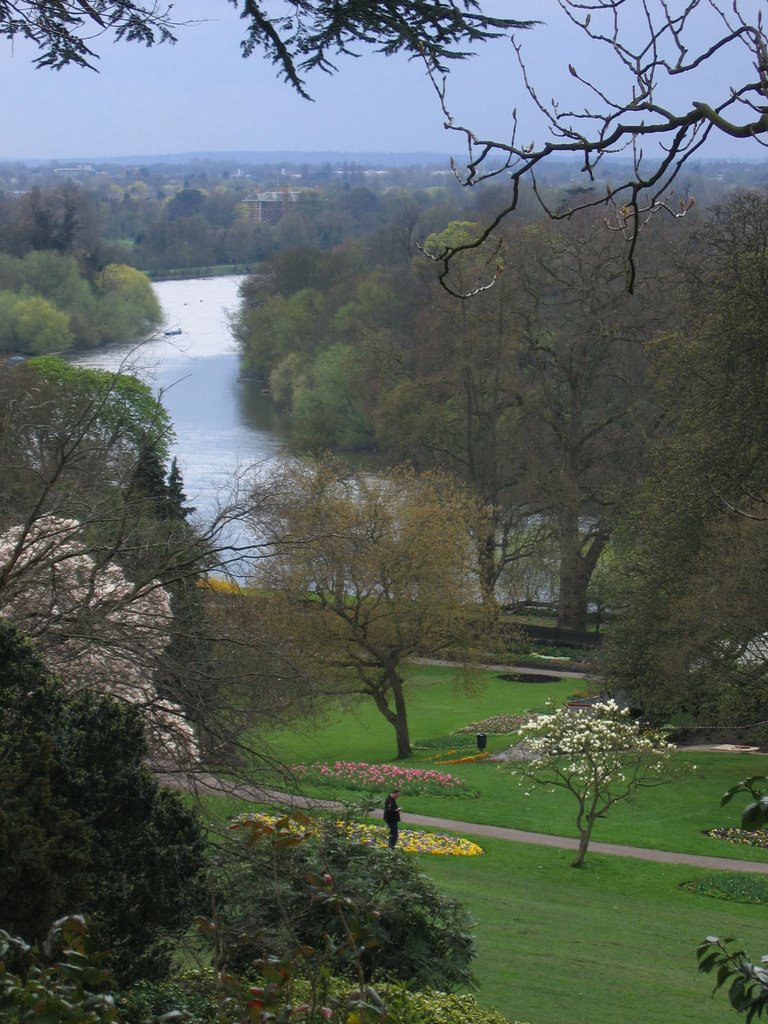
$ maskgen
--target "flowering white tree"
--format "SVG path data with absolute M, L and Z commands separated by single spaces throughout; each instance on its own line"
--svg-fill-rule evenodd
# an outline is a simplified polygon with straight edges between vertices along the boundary
M 172 619 L 169 595 L 157 579 L 133 584 L 113 559 L 96 560 L 93 547 L 89 547 L 80 521 L 45 514 L 24 526 L 13 526 L 0 535 L 0 613 L 30 636 L 50 670 L 71 690 L 94 689 L 140 707 L 146 719 L 148 736 L 155 759 L 187 760 L 194 755 L 195 745 L 192 729 L 179 706 L 159 696 L 153 678 L 169 642 Z
M 188 521 L 184 501 L 165 477 L 171 428 L 168 416 L 149 386 L 129 374 L 84 369 L 50 358 L 29 361 L 0 372 L 0 613 L 30 636 L 51 671 L 70 689 L 94 688 L 142 708 L 155 764 L 185 772 L 194 753 L 191 721 L 200 747 L 220 765 L 230 757 L 239 771 L 238 755 L 249 722 L 285 708 L 288 672 L 277 645 L 259 631 L 257 610 L 243 600 L 224 601 L 197 586 L 202 572 L 214 570 L 224 575 L 232 564 L 259 557 L 259 540 L 232 542 L 231 522 L 242 520 L 250 504 L 239 476 L 211 522 Z
M 576 821 L 579 837 L 578 852 L 572 866 L 581 867 L 587 851 L 595 821 L 604 816 L 613 805 L 631 799 L 639 788 L 659 785 L 672 781 L 672 753 L 676 747 L 663 741 L 658 734 L 643 732 L 637 722 L 630 719 L 628 709 L 620 709 L 613 699 L 581 709 L 560 708 L 551 713 L 538 716 L 520 728 L 519 734 L 531 753 L 531 760 L 513 762 L 513 770 L 528 782 L 562 789 L 572 794 L 578 806 Z

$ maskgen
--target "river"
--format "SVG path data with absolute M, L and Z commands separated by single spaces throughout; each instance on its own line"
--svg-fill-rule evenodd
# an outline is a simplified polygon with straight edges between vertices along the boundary
M 228 315 L 237 309 L 239 276 L 156 282 L 154 287 L 165 316 L 160 336 L 72 356 L 71 363 L 108 370 L 130 372 L 146 381 L 161 398 L 172 420 L 176 437 L 171 449 L 183 474 L 185 492 L 201 519 L 207 519 L 217 506 L 217 497 L 226 492 L 240 467 L 256 464 L 267 464 L 278 457 L 285 442 L 285 425 L 269 397 L 262 394 L 258 384 L 239 380 L 239 359 L 236 344 L 229 330 Z M 181 333 L 170 337 L 162 335 L 162 331 L 180 329 Z

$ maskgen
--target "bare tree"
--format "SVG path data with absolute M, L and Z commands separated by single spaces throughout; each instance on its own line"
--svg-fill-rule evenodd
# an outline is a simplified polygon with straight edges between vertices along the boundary
M 491 178 L 506 177 L 512 183 L 509 199 L 476 239 L 431 255 L 442 263 L 441 279 L 448 290 L 458 292 L 451 270 L 457 252 L 484 243 L 519 203 L 521 184 L 529 182 L 546 213 L 556 219 L 568 219 L 580 208 L 604 209 L 607 226 L 625 236 L 627 286 L 631 292 L 636 279 L 635 252 L 640 230 L 659 210 L 680 218 L 693 203 L 691 197 L 673 198 L 671 188 L 682 167 L 715 135 L 765 144 L 768 139 L 768 44 L 759 1 L 736 0 L 726 5 L 716 0 L 691 0 L 676 5 L 658 0 L 556 0 L 577 43 L 583 35 L 592 45 L 590 67 L 606 56 L 622 85 L 613 85 L 569 64 L 575 98 L 543 100 L 551 94 L 551 63 L 541 75 L 527 63 L 522 41 L 512 37 L 518 67 L 519 105 L 525 98 L 546 124 L 546 138 L 534 141 L 515 107 L 508 139 L 484 138 L 456 120 L 449 109 L 448 76 L 429 68 L 443 111 L 446 128 L 464 138 L 467 163 L 453 167 L 462 184 L 470 186 Z M 556 156 L 573 155 L 582 160 L 583 187 L 567 202 L 553 204 L 539 187 L 537 175 Z M 611 170 L 619 180 L 599 183 L 598 167 L 616 153 L 624 156 L 623 167 Z M 679 79 L 703 98 L 687 101 L 673 95 Z M 477 288 L 491 285 L 492 277 Z

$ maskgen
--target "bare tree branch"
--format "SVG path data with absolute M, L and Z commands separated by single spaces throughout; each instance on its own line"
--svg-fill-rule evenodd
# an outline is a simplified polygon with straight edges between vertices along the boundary
M 575 30 L 609 53 L 623 78 L 623 91 L 614 91 L 568 64 L 569 75 L 587 97 L 583 108 L 565 107 L 556 99 L 542 100 L 520 41 L 513 39 L 522 89 L 544 122 L 548 139 L 520 142 L 521 127 L 517 110 L 513 111 L 510 139 L 480 138 L 471 127 L 458 123 L 448 107 L 448 76 L 426 62 L 448 129 L 463 138 L 467 153 L 463 170 L 453 163 L 457 178 L 464 187 L 505 175 L 511 182 L 511 198 L 476 239 L 428 255 L 441 265 L 440 280 L 452 294 L 474 294 L 491 285 L 503 267 L 497 265 L 493 277 L 468 293 L 457 289 L 450 273 L 457 253 L 483 244 L 518 206 L 521 183 L 529 182 L 542 208 L 552 219 L 568 219 L 581 209 L 604 208 L 607 226 L 624 234 L 627 289 L 633 291 L 636 276 L 635 253 L 640 231 L 655 213 L 663 211 L 674 217 L 684 216 L 693 200 L 676 200 L 670 190 L 680 171 L 713 135 L 768 144 L 768 45 L 758 4 L 736 0 L 729 12 L 715 0 L 690 0 L 676 13 L 665 0 L 587 0 L 558 0 L 558 6 Z M 538 186 L 536 174 L 551 158 L 563 155 L 579 155 L 585 180 L 584 195 L 553 205 Z M 619 182 L 596 191 L 598 167 L 607 155 L 627 154 L 631 167 Z M 675 80 L 685 77 L 693 89 L 720 90 L 717 100 L 695 99 L 678 106 L 669 95 Z M 648 154 L 640 143 L 656 142 L 661 152 Z M 723 80 L 725 60 L 732 80 Z

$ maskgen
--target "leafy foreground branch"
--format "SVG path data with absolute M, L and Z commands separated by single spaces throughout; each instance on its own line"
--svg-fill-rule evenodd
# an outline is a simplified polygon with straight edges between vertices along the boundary
M 42 953 L 5 931 L 0 929 L 0 1020 L 33 1020 L 79 1024 L 105 1024 L 118 1019 L 113 994 L 104 990 L 112 978 L 101 962 L 105 958 L 91 955 L 87 924 L 83 916 L 75 915 L 55 921 L 48 934 Z M 50 957 L 58 949 L 57 962 L 50 963 Z
M 701 973 L 715 974 L 715 984 L 713 993 L 727 986 L 730 1004 L 737 1012 L 744 1013 L 747 1021 L 764 1016 L 768 1011 L 768 955 L 764 956 L 756 963 L 750 961 L 745 950 L 732 947 L 736 940 L 732 937 L 708 936 L 697 949 L 698 968 Z M 768 823 L 768 793 L 760 785 L 768 782 L 768 776 L 752 776 L 740 782 L 727 791 L 721 799 L 721 806 L 727 805 L 735 796 L 747 792 L 753 799 L 741 812 L 741 825 L 744 830 L 753 831 L 765 828 Z
M 751 963 L 744 949 L 733 949 L 734 938 L 710 936 L 697 948 L 698 968 L 701 973 L 715 973 L 716 982 L 713 992 L 727 985 L 730 1004 L 737 1012 L 744 1013 L 748 1022 L 754 1018 L 763 1016 L 768 1006 L 768 962 L 768 956 L 762 957 L 759 963 Z
M 337 54 L 356 55 L 351 46 L 375 44 L 385 54 L 403 52 L 427 58 L 436 70 L 443 71 L 448 61 L 464 59 L 471 54 L 467 47 L 507 34 L 511 29 L 527 27 L 534 23 L 486 15 L 476 0 L 416 0 L 415 4 L 389 1 L 372 4 L 358 0 L 292 0 L 282 6 L 285 12 L 277 16 L 268 10 L 269 5 L 253 0 L 228 0 L 239 11 L 245 27 L 241 48 L 244 58 L 261 51 L 276 67 L 280 76 L 308 100 L 303 74 L 316 68 L 331 74 L 336 70 L 333 60 Z M 93 68 L 98 56 L 92 48 L 93 38 L 110 31 L 117 39 L 151 46 L 176 42 L 179 31 L 190 25 L 174 17 L 172 3 L 136 0 L 59 0 L 54 4 L 40 0 L 22 4 L 0 2 L 0 32 L 8 38 L 25 37 L 39 48 L 35 66 L 61 68 L 70 65 Z

